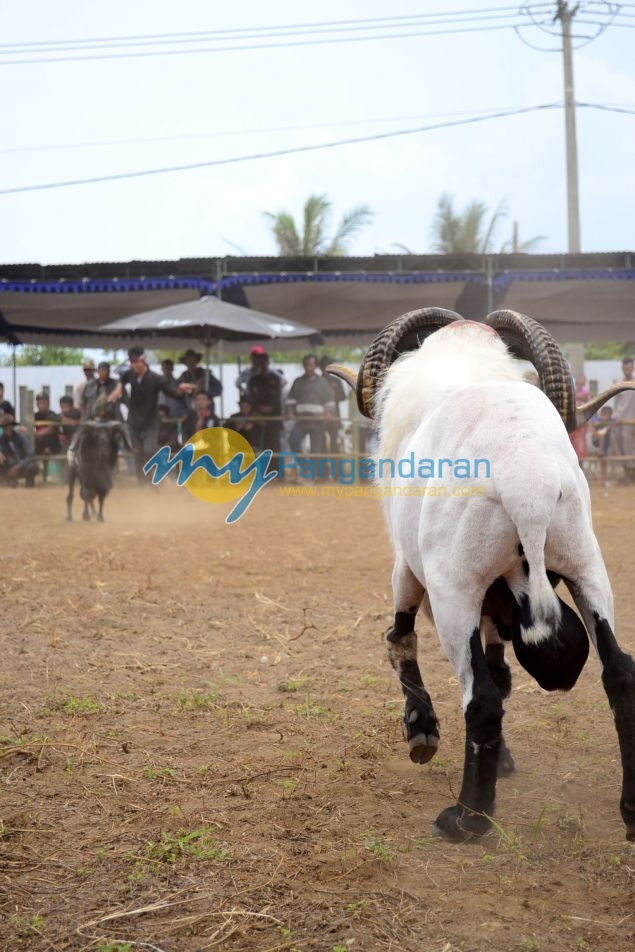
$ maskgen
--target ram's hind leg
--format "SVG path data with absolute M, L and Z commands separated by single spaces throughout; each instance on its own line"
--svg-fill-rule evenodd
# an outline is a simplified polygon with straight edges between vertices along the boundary
M 405 699 L 404 722 L 410 757 L 414 762 L 423 764 L 432 758 L 438 749 L 439 739 L 438 723 L 431 699 L 424 686 L 417 659 L 417 637 L 414 627 L 415 618 L 425 591 L 405 563 L 398 561 L 393 570 L 393 592 L 395 612 L 394 624 L 386 634 L 388 657 L 399 678 Z
M 464 772 L 458 803 L 445 809 L 436 820 L 436 827 L 439 833 L 455 841 L 465 841 L 484 834 L 490 827 L 489 817 L 493 815 L 499 757 L 501 747 L 503 708 L 501 692 L 493 680 L 483 649 L 480 633 L 480 618 L 471 605 L 461 603 L 459 598 L 441 597 L 438 602 L 442 607 L 439 614 L 431 591 L 431 598 L 437 628 L 442 645 L 458 676 L 462 692 L 466 731 Z
M 626 828 L 626 839 L 635 842 L 635 660 L 620 648 L 613 631 L 613 608 L 611 591 L 608 582 L 592 577 L 578 579 L 576 583 L 567 583 L 596 649 L 602 666 L 602 681 L 614 716 L 620 749 L 623 775 L 620 809 Z
M 505 646 L 499 635 L 495 621 L 485 615 L 482 620 L 482 631 L 485 641 L 485 657 L 490 674 L 501 695 L 501 699 L 504 700 L 511 694 L 512 682 L 511 670 L 505 659 Z M 498 777 L 504 777 L 511 776 L 515 771 L 515 762 L 502 734 L 498 765 Z

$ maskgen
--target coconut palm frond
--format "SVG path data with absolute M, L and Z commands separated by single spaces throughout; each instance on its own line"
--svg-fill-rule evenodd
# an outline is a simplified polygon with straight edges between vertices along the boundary
M 338 255 L 345 254 L 347 249 L 347 239 L 353 235 L 359 229 L 370 222 L 374 214 L 368 205 L 361 205 L 353 208 L 346 212 L 343 216 L 332 239 L 326 252 L 329 255 Z
M 300 232 L 292 216 L 286 210 L 277 213 L 265 212 L 265 217 L 270 223 L 280 254 L 286 256 L 306 256 L 342 254 L 346 252 L 346 239 L 369 221 L 373 213 L 367 205 L 358 206 L 350 210 L 343 216 L 333 238 L 329 241 L 326 236 L 326 229 L 331 210 L 331 203 L 327 195 L 318 195 L 312 194 L 303 205 L 302 228 Z
M 292 215 L 284 210 L 277 213 L 265 212 L 264 215 L 270 221 L 273 233 L 277 243 L 280 255 L 291 257 L 296 257 L 302 255 L 302 244 Z
M 304 204 L 303 213 L 303 236 L 302 240 L 303 254 L 308 255 L 321 254 L 326 240 L 325 233 L 326 223 L 330 214 L 331 204 L 326 195 L 311 195 Z

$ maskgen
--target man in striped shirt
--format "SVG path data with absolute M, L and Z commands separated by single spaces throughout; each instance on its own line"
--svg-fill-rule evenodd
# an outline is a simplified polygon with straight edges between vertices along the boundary
M 310 453 L 320 455 L 325 453 L 325 424 L 334 420 L 335 406 L 332 392 L 326 379 L 317 373 L 318 362 L 316 357 L 311 354 L 304 357 L 303 362 L 305 373 L 293 382 L 287 401 L 287 412 L 295 417 L 296 421 L 289 437 L 289 444 L 292 452 L 300 454 L 306 436 L 310 437 Z

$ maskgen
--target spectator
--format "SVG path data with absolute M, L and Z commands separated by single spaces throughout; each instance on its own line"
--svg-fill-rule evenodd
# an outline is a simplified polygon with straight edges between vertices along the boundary
M 330 387 L 325 378 L 317 373 L 318 362 L 316 357 L 311 354 L 304 357 L 303 362 L 305 373 L 294 381 L 290 389 L 287 405 L 288 412 L 296 417 L 296 421 L 289 438 L 290 448 L 293 453 L 301 453 L 304 439 L 308 434 L 310 441 L 310 452 L 315 455 L 324 453 L 325 437 L 325 424 L 334 421 L 335 405 Z
M 256 355 L 255 368 L 248 381 L 247 394 L 251 401 L 253 414 L 256 422 L 262 424 L 261 449 L 271 449 L 273 454 L 271 464 L 273 470 L 279 470 L 280 436 L 282 425 L 282 377 L 270 368 L 270 361 L 267 352 Z
M 333 361 L 328 356 L 324 355 L 319 362 L 319 366 L 323 377 L 330 389 L 334 406 L 333 419 L 326 422 L 325 429 L 328 440 L 328 452 L 332 455 L 337 454 L 340 450 L 340 442 L 341 420 L 339 408 L 340 402 L 346 400 L 346 394 L 341 380 L 338 378 L 326 373 L 326 367 Z
M 9 415 L 15 420 L 15 410 L 13 406 L 9 401 L 4 399 L 4 384 L 0 382 L 0 416 Z
M 17 487 L 19 478 L 24 478 L 27 487 L 32 488 L 38 471 L 38 465 L 33 450 L 26 434 L 19 432 L 16 427 L 14 418 L 12 414 L 6 413 L 0 417 L 0 424 L 3 430 L 0 440 L 0 478 L 13 488 Z
M 194 391 L 206 390 L 212 400 L 212 413 L 214 413 L 213 398 L 219 396 L 222 392 L 222 384 L 210 371 L 198 366 L 203 354 L 189 348 L 179 358 L 180 362 L 185 363 L 187 369 L 179 377 L 177 383 L 195 384 Z M 194 401 L 192 394 L 187 402 L 189 413 L 196 412 Z
M 183 397 L 174 398 L 162 393 L 159 399 L 159 405 L 167 407 L 169 417 L 180 422 L 184 422 L 188 412 L 187 403 Z M 170 359 L 164 359 L 161 365 L 163 378 L 174 386 L 179 385 L 174 376 L 174 362 Z
M 588 427 L 586 423 L 570 434 L 570 439 L 580 462 L 586 457 L 587 451 L 587 437 Z M 584 376 L 580 376 L 576 378 L 576 387 L 575 392 L 576 406 L 580 405 L 589 399 L 590 393 Z
M 75 405 L 80 408 L 82 407 L 82 400 L 84 389 L 89 381 L 93 380 L 95 377 L 95 365 L 93 361 L 87 358 L 83 363 L 84 380 L 76 386 L 74 395 Z
M 160 439 L 161 445 L 167 445 L 171 447 L 178 446 L 181 429 L 187 418 L 189 412 L 187 402 L 183 397 L 174 398 L 162 393 L 159 398 L 159 410 L 161 411 L 163 439 Z M 173 385 L 177 384 L 174 375 L 174 362 L 170 359 L 164 359 L 161 365 L 163 378 Z
M 204 391 L 198 391 L 195 395 L 194 399 L 195 403 L 195 410 L 189 414 L 183 429 L 184 443 L 188 440 L 196 433 L 207 428 L 219 426 L 219 421 L 214 413 L 211 395 Z
M 260 453 L 263 447 L 264 428 L 262 423 L 254 420 L 252 416 L 253 410 L 251 399 L 247 393 L 243 393 L 239 398 L 239 411 L 231 415 L 223 424 L 226 429 L 232 430 L 242 435 L 250 444 L 256 455 Z
M 81 411 L 75 407 L 73 399 L 70 395 L 64 395 L 60 400 L 62 441 L 64 445 L 63 449 L 67 449 L 71 442 L 76 428 L 81 420 Z
M 158 450 L 158 437 L 159 429 L 158 406 L 159 392 L 174 397 L 196 390 L 194 384 L 182 383 L 175 385 L 149 369 L 146 355 L 142 347 L 134 346 L 128 352 L 130 366 L 121 373 L 118 387 L 111 395 L 111 400 L 121 397 L 124 385 L 130 387 L 128 423 L 135 460 L 136 475 L 140 484 L 144 482 L 143 466 Z
M 614 454 L 614 449 L 612 453 L 612 436 L 617 420 L 613 415 L 613 408 L 609 405 L 605 405 L 601 407 L 598 416 L 594 416 L 591 421 L 592 433 L 592 443 L 597 452 L 600 457 L 601 478 L 605 486 L 609 487 L 611 484 L 608 478 L 608 457 Z
M 111 366 L 109 362 L 104 361 L 99 363 L 97 370 L 97 377 L 87 382 L 82 395 L 81 413 L 84 420 L 99 420 L 104 421 L 111 420 L 122 421 L 121 406 L 119 386 L 116 380 L 109 375 Z
M 253 373 L 257 371 L 259 358 L 266 355 L 265 349 L 259 345 L 254 345 L 249 352 L 251 362 L 250 365 L 242 370 L 236 380 L 236 384 L 241 394 L 245 393 L 248 388 L 249 381 Z
M 48 395 L 44 392 L 37 394 L 35 398 L 37 409 L 34 414 L 35 430 L 35 452 L 37 456 L 51 457 L 62 453 L 60 416 L 51 410 Z M 48 481 L 49 461 L 44 459 L 43 466 L 43 474 L 44 482 Z
M 619 454 L 625 456 L 634 458 L 624 463 L 624 484 L 630 484 L 635 482 L 635 389 L 617 394 L 614 399 L 614 409 L 617 420 L 616 434 Z M 633 373 L 634 363 L 631 357 L 622 360 L 623 378 L 622 382 L 633 382 Z

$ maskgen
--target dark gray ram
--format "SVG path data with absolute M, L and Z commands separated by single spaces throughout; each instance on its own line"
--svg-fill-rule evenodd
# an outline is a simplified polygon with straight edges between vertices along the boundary
M 98 521 L 103 521 L 103 506 L 105 498 L 112 487 L 114 470 L 116 466 L 120 437 L 131 450 L 130 440 L 125 425 L 120 422 L 106 422 L 88 421 L 79 425 L 67 453 L 68 465 L 67 521 L 72 521 L 72 507 L 75 480 L 79 480 L 81 497 L 84 501 L 83 519 L 89 522 L 91 509 Z M 99 502 L 99 510 L 95 511 L 95 497 Z

